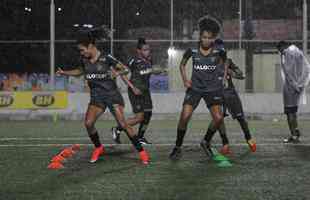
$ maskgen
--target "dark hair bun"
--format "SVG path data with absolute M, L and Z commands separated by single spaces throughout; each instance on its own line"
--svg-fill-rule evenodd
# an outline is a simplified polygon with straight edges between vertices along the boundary
M 138 38 L 138 44 L 145 45 L 146 43 L 145 38 Z

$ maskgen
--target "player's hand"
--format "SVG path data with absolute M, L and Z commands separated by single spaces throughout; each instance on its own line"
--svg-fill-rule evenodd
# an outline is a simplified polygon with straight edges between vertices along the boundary
M 135 95 L 142 95 L 142 93 L 138 88 L 134 87 L 133 86 L 132 90 Z
M 56 72 L 56 75 L 65 75 L 65 71 L 60 68 L 58 68 Z
M 192 86 L 192 81 L 191 80 L 188 80 L 184 81 L 184 87 L 187 88 L 191 88 Z
M 232 75 L 233 73 L 233 71 L 232 70 L 228 68 L 227 71 L 227 75 Z
M 155 74 L 167 73 L 168 71 L 168 69 L 162 68 L 153 68 L 153 69 L 152 73 Z
M 168 69 L 162 69 L 161 73 L 168 73 Z
M 297 86 L 295 89 L 295 90 L 297 93 L 301 93 L 304 89 L 304 87 L 302 86 Z
M 112 70 L 110 75 L 112 79 L 114 79 L 120 75 L 117 71 L 113 70 L 113 72 Z

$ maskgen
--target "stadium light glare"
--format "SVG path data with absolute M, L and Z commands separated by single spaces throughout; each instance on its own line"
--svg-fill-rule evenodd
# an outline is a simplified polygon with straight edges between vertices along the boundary
M 94 26 L 91 24 L 83 24 L 83 27 L 89 28 L 93 28 Z
M 169 46 L 168 52 L 167 50 L 168 53 L 169 58 L 170 57 L 174 57 L 176 54 L 176 50 L 172 45 L 170 48 Z
M 24 10 L 28 12 L 31 12 L 33 10 L 31 8 L 25 7 Z

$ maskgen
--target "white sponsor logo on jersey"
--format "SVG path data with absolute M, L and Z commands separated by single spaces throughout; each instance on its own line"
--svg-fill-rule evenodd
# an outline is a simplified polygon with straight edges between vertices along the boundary
M 109 75 L 105 74 L 86 74 L 86 78 L 87 80 L 94 79 L 104 79 Z
M 216 67 L 215 65 L 194 65 L 194 68 L 197 70 L 204 70 L 213 71 L 217 68 Z
M 152 70 L 150 67 L 149 69 L 141 70 L 140 71 L 140 75 L 144 75 L 149 74 L 153 71 Z

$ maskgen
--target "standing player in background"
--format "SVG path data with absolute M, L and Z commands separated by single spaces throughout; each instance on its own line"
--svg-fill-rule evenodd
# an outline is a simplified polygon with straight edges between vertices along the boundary
M 222 110 L 224 82 L 226 53 L 215 49 L 214 42 L 220 30 L 219 26 L 215 20 L 208 18 L 204 18 L 199 21 L 200 35 L 200 40 L 197 49 L 188 49 L 184 54 L 180 66 L 180 70 L 184 85 L 187 88 L 183 104 L 182 110 L 177 129 L 177 135 L 176 144 L 169 156 L 172 160 L 180 159 L 181 153 L 181 148 L 186 131 L 188 123 L 191 118 L 192 114 L 199 104 L 201 99 L 203 98 L 211 114 L 213 121 L 213 126 L 208 128 L 207 132 L 201 142 L 201 146 L 209 156 L 215 156 L 211 149 L 210 144 L 212 137 L 223 121 L 223 115 Z M 191 80 L 189 80 L 186 74 L 186 62 L 192 57 L 193 62 L 192 75 Z
M 224 116 L 226 116 L 227 109 L 231 115 L 233 119 L 237 119 L 244 134 L 245 139 L 251 151 L 254 152 L 256 151 L 256 142 L 252 137 L 244 114 L 242 104 L 240 98 L 232 80 L 233 78 L 241 80 L 245 78 L 242 71 L 233 63 L 232 59 L 228 58 L 226 63 L 228 67 L 227 72 L 227 78 L 226 76 L 227 83 L 224 89 Z M 227 137 L 226 132 L 225 123 L 223 122 L 218 130 L 222 139 L 223 147 L 220 152 L 223 154 L 227 154 L 231 153 L 229 146 L 229 141 Z M 217 39 L 215 42 L 217 49 L 222 49 L 224 52 L 224 44 L 221 39 Z M 212 122 L 209 126 L 213 126 Z
M 138 138 L 132 127 L 128 125 L 124 117 L 124 102 L 116 84 L 115 77 L 117 75 L 125 70 L 124 66 L 119 64 L 109 55 L 105 55 L 104 52 L 98 49 L 95 42 L 97 37 L 93 32 L 89 31 L 80 32 L 77 42 L 79 51 L 82 58 L 82 67 L 71 70 L 65 71 L 61 69 L 58 69 L 57 74 L 71 76 L 78 76 L 84 74 L 86 80 L 87 80 L 90 90 L 90 102 L 86 114 L 84 123 L 90 138 L 95 147 L 90 160 L 91 163 L 95 163 L 104 152 L 104 148 L 100 141 L 97 129 L 94 127 L 97 120 L 105 111 L 108 107 L 118 123 L 124 129 L 135 148 L 140 153 L 140 158 L 145 165 L 149 162 L 149 157 L 147 153 L 143 148 L 138 140 Z
M 150 87 L 150 78 L 151 74 L 164 72 L 162 70 L 153 68 L 151 58 L 151 51 L 150 47 L 146 42 L 144 38 L 139 38 L 136 49 L 137 55 L 133 58 L 129 60 L 128 67 L 131 73 L 131 77 L 130 80 L 135 87 L 139 89 L 139 94 L 135 94 L 130 87 L 128 90 L 128 94 L 130 102 L 132 106 L 133 111 L 135 115 L 127 120 L 127 123 L 131 126 L 139 125 L 138 135 L 140 143 L 145 144 L 152 144 L 146 140 L 144 136 L 152 116 L 152 107 L 153 109 Z M 120 143 L 120 133 L 124 129 L 120 126 L 112 128 L 112 134 L 113 138 L 116 143 Z
M 288 43 L 284 41 L 282 41 L 277 44 L 277 48 L 281 55 L 281 65 L 283 81 L 284 81 L 283 88 L 283 94 L 284 112 L 287 116 L 287 120 L 291 135 L 287 138 L 284 139 L 284 143 L 295 143 L 299 142 L 300 132 L 298 128 L 297 116 L 298 106 L 300 102 L 302 96 L 305 95 L 305 88 L 309 82 L 309 77 L 310 67 L 309 63 L 301 50 L 296 46 Z

